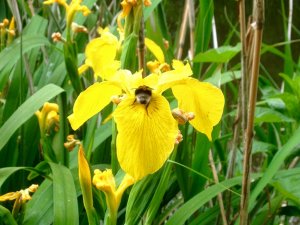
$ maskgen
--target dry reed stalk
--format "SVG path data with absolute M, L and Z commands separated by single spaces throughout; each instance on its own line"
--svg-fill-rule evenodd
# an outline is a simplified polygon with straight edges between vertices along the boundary
M 239 90 L 239 96 L 237 108 L 237 112 L 234 123 L 233 128 L 233 138 L 230 153 L 231 151 L 231 155 L 227 172 L 226 177 L 228 179 L 233 177 L 236 160 L 236 154 L 240 139 L 240 134 L 242 130 L 242 134 L 246 127 L 247 110 L 247 106 L 248 80 L 249 75 L 248 62 L 248 44 L 246 36 L 246 25 L 245 0 L 239 0 L 238 4 L 239 8 L 239 14 L 240 34 L 240 38 L 242 46 L 241 51 L 241 82 Z M 231 211 L 231 192 L 227 192 L 226 196 L 227 210 L 226 215 L 229 222 Z
M 146 77 L 146 72 L 145 55 L 145 44 L 144 23 L 144 19 L 143 14 L 141 19 L 140 26 L 138 41 L 138 54 L 139 70 L 143 69 L 142 70 L 142 76 L 143 78 Z
M 226 215 L 224 205 L 222 195 L 220 192 L 217 196 L 217 200 L 219 204 L 223 225 L 227 225 L 228 223 L 226 217 Z M 213 157 L 212 151 L 210 148 L 209 155 L 209 160 L 212 171 L 215 184 L 218 184 L 219 182 L 218 176 Z
M 251 75 L 250 86 L 249 101 L 248 108 L 247 125 L 245 134 L 244 151 L 243 174 L 242 190 L 242 194 L 240 206 L 240 225 L 245 225 L 249 224 L 248 211 L 249 205 L 248 207 L 250 193 L 251 157 L 251 152 L 253 136 L 254 119 L 254 115 L 257 95 L 258 81 L 259 72 L 260 54 L 262 38 L 263 27 L 264 19 L 264 0 L 254 0 L 253 13 L 253 21 L 252 26 L 254 30 L 254 38 L 253 55 Z
M 181 59 L 184 45 L 186 32 L 187 28 L 187 24 L 189 7 L 189 0 L 186 0 L 184 9 L 182 21 L 180 29 L 179 40 L 178 49 L 176 57 L 177 59 Z
M 188 12 L 189 22 L 190 40 L 190 45 L 189 56 L 190 60 L 193 60 L 194 56 L 195 48 L 194 48 L 195 30 L 195 16 L 194 1 L 192 0 L 188 0 Z

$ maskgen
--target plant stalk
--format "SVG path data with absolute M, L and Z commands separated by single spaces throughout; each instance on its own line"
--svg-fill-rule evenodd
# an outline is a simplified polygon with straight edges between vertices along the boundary
M 182 21 L 180 29 L 179 41 L 179 45 L 176 58 L 179 59 L 181 59 L 183 51 L 184 44 L 185 40 L 185 38 L 187 27 L 187 23 L 189 11 L 189 0 L 186 0 L 184 9 Z
M 254 40 L 253 57 L 251 75 L 250 88 L 248 109 L 247 128 L 246 126 L 244 149 L 243 176 L 242 189 L 242 194 L 240 208 L 240 225 L 245 225 L 249 224 L 248 206 L 250 193 L 251 157 L 251 152 L 253 136 L 254 118 L 255 109 L 257 94 L 258 82 L 259 72 L 260 54 L 262 38 L 263 27 L 264 19 L 264 0 L 254 0 L 253 14 L 254 22 L 252 26 L 254 30 Z
M 247 42 L 246 37 L 246 25 L 245 20 L 246 22 L 245 4 L 244 0 L 238 0 L 239 14 L 240 38 L 242 46 L 241 51 L 241 81 L 239 91 L 239 95 L 237 107 L 237 112 L 233 126 L 233 139 L 231 149 L 231 155 L 226 177 L 228 179 L 232 178 L 234 173 L 236 157 L 237 149 L 239 145 L 240 135 L 241 131 L 244 132 L 245 128 L 246 120 L 247 116 L 246 111 L 247 102 L 248 84 L 248 75 L 249 73 L 248 66 Z M 227 219 L 229 222 L 231 211 L 231 192 L 227 192 L 225 197 L 227 202 L 226 206 L 227 210 L 226 213 Z
M 145 54 L 145 44 L 144 23 L 144 18 L 142 14 L 141 18 L 139 34 L 138 45 L 138 52 L 139 70 L 143 69 L 142 70 L 142 76 L 143 78 L 146 77 Z
M 220 208 L 223 225 L 227 225 L 228 224 L 225 212 L 225 210 L 222 195 L 220 192 L 217 196 L 217 198 L 219 205 Z M 213 157 L 212 151 L 210 148 L 209 155 L 209 160 L 213 175 L 214 180 L 217 185 L 219 182 L 218 176 L 217 173 L 217 169 L 216 169 Z
M 194 42 L 195 44 L 195 16 L 194 1 L 192 0 L 188 0 L 188 12 L 189 22 L 190 40 L 190 44 L 189 57 L 192 61 L 193 60 L 195 51 Z

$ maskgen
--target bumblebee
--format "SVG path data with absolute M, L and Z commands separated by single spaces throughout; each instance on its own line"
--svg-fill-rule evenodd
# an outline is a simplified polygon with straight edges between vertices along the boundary
M 135 90 L 135 94 L 136 100 L 137 103 L 142 104 L 147 106 L 149 103 L 151 99 L 152 93 L 152 92 L 151 88 L 148 87 L 144 85 L 145 86 L 141 86 Z

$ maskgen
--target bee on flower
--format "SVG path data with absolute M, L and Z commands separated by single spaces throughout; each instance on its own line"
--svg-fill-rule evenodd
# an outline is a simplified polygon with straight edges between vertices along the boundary
M 187 117 L 190 124 L 198 131 L 203 133 L 211 140 L 211 133 L 215 125 L 219 123 L 222 115 L 224 104 L 224 97 L 222 91 L 218 88 L 209 83 L 199 81 L 191 77 L 192 71 L 189 64 L 177 60 L 173 60 L 171 69 L 165 70 L 155 70 L 143 79 L 142 75 L 142 71 L 138 71 L 133 74 L 128 70 L 120 69 L 117 66 L 111 67 L 109 74 L 101 71 L 100 67 L 108 67 L 116 63 L 114 58 L 110 56 L 110 63 L 105 56 L 107 55 L 116 55 L 118 41 L 113 41 L 116 37 L 107 38 L 107 36 L 98 39 L 99 44 L 97 49 L 93 48 L 94 54 L 91 54 L 89 44 L 86 49 L 86 61 L 96 74 L 102 78 L 103 82 L 97 82 L 89 87 L 79 95 L 75 102 L 72 113 L 68 118 L 73 129 L 76 130 L 91 117 L 99 112 L 110 103 L 112 96 L 124 95 L 123 99 L 117 106 L 113 113 L 113 117 L 116 123 L 118 132 L 117 137 L 117 154 L 118 160 L 122 169 L 136 180 L 142 179 L 146 175 L 151 174 L 159 170 L 170 155 L 174 147 L 174 143 L 178 141 L 178 121 L 173 117 L 169 102 L 163 95 L 164 91 L 170 88 L 178 102 L 178 106 L 182 111 L 183 116 Z M 101 64 L 96 62 L 106 62 L 106 64 Z M 90 43 L 96 46 L 93 41 Z

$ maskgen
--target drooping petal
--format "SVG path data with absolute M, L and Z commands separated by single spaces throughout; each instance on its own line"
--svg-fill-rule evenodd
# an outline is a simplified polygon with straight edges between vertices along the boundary
M 209 83 L 199 81 L 193 78 L 188 78 L 184 80 L 184 83 L 176 85 L 172 88 L 173 93 L 177 100 L 178 100 L 179 108 L 187 112 L 194 112 L 196 117 L 192 120 L 190 122 L 195 129 L 203 133 L 211 140 L 211 133 L 214 126 L 219 123 L 223 112 L 224 102 L 224 97 L 222 91 L 218 88 L 214 86 Z
M 111 96 L 121 94 L 121 89 L 118 85 L 118 83 L 114 82 L 107 81 L 107 82 L 96 83 L 92 85 L 80 94 L 74 103 L 73 112 L 68 118 L 71 125 L 74 130 L 78 129 L 81 125 L 94 115 L 103 109 L 107 105 L 111 102 Z
M 171 114 L 169 104 L 165 98 L 160 95 L 152 94 L 151 100 L 148 106 L 136 103 L 134 97 L 129 97 L 119 104 L 114 113 L 114 117 L 116 122 L 118 131 L 117 142 L 117 156 L 122 169 L 136 180 L 138 180 L 149 174 L 153 173 L 160 169 L 169 156 L 173 149 L 176 137 L 178 133 L 177 125 Z

